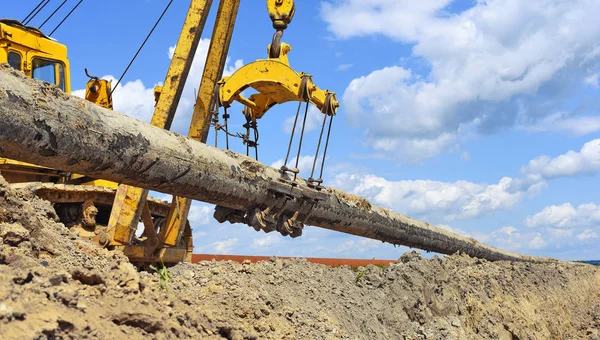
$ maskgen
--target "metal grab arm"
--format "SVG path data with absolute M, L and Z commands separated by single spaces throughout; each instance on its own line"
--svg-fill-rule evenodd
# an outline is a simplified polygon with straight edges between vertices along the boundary
M 302 72 L 298 73 L 291 68 L 287 61 L 287 54 L 291 49 L 288 44 L 282 43 L 281 50 L 281 57 L 257 60 L 242 67 L 229 77 L 225 77 L 219 82 L 220 86 L 219 97 L 221 106 L 228 106 L 234 101 L 238 101 L 251 109 L 251 118 L 260 119 L 274 104 L 280 104 L 290 101 L 306 101 L 303 97 L 302 80 L 307 77 L 306 88 L 309 94 L 309 101 L 323 112 L 334 115 L 339 103 L 335 97 L 335 93 L 318 88 L 313 82 L 311 76 Z M 248 88 L 252 88 L 258 92 L 246 98 L 241 93 Z

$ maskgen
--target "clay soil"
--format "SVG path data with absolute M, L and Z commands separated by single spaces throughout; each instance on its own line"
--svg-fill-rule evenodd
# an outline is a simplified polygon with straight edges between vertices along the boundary
M 405 253 L 396 263 L 384 268 L 373 266 L 357 268 L 343 267 L 333 268 L 300 260 L 272 260 L 258 263 L 210 262 L 178 265 L 168 269 L 172 277 L 166 289 L 161 288 L 158 274 L 137 271 L 121 254 L 101 249 L 79 239 L 58 221 L 50 203 L 35 197 L 31 192 L 13 190 L 0 178 L 0 339 L 37 339 L 44 338 L 87 339 L 172 339 L 176 338 L 237 339 L 594 339 L 600 338 L 600 270 L 590 265 L 562 262 L 539 264 L 508 262 L 490 262 L 459 255 L 423 259 L 416 253 Z

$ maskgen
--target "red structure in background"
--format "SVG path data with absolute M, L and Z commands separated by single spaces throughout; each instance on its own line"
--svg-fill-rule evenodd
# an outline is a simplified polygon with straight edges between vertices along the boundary
M 299 259 L 305 259 L 309 262 L 334 267 L 346 265 L 353 267 L 366 266 L 370 264 L 373 265 L 381 265 L 385 266 L 398 261 L 396 260 L 361 259 L 328 258 L 298 258 Z M 200 261 L 209 261 L 213 260 L 220 261 L 233 261 L 241 263 L 248 260 L 254 263 L 262 261 L 268 261 L 273 257 L 265 256 L 255 256 L 233 255 L 200 254 L 192 254 L 192 263 L 196 263 Z M 277 257 L 278 259 L 287 260 L 296 258 L 298 257 Z

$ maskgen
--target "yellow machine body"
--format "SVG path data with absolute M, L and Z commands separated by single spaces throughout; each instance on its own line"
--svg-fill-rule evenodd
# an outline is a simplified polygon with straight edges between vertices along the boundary
M 141 240 L 137 246 L 133 241 L 135 230 L 130 230 L 131 226 L 137 227 L 140 216 L 131 210 L 127 203 L 114 206 L 114 199 L 126 194 L 118 190 L 118 183 L 71 173 L 5 158 L 0 158 L 0 173 L 12 185 L 30 185 L 39 196 L 53 202 L 61 221 L 85 238 L 95 242 L 102 246 L 120 245 L 128 246 L 122 250 L 135 262 L 145 262 L 156 261 L 158 257 L 147 251 L 148 247 L 143 246 Z M 12 67 L 25 73 L 27 76 L 45 81 L 56 86 L 67 93 L 71 93 L 70 68 L 67 56 L 67 47 L 49 38 L 36 28 L 25 26 L 16 20 L 2 19 L 0 23 L 0 63 L 9 63 Z M 169 246 L 177 246 L 170 251 L 162 251 L 160 256 L 166 263 L 186 260 L 190 261 L 193 248 L 189 224 L 183 223 L 185 229 L 179 238 L 168 235 Z M 111 85 L 110 81 L 87 75 L 91 78 L 86 85 L 85 99 L 107 109 L 113 109 L 111 93 Z M 143 211 L 146 224 L 151 224 L 166 220 L 170 215 L 170 204 L 144 197 Z M 115 215 L 130 222 L 126 231 L 121 228 L 110 228 L 109 220 Z M 206 0 L 193 0 L 204 4 Z M 130 199 L 140 199 L 140 194 Z
M 64 223 L 83 237 L 105 247 L 120 249 L 135 263 L 190 261 L 193 248 L 191 228 L 187 220 L 191 200 L 176 196 L 171 203 L 159 201 L 147 196 L 148 190 L 21 162 L 0 158 L 0 173 L 12 184 L 34 186 L 38 195 L 53 202 L 59 216 Z M 205 142 L 210 124 L 212 103 L 228 104 L 235 100 L 245 104 L 254 119 L 261 118 L 272 105 L 293 101 L 309 101 L 328 115 L 334 115 L 338 104 L 334 93 L 322 90 L 315 86 L 310 75 L 296 72 L 290 67 L 287 54 L 292 48 L 281 41 L 281 36 L 295 14 L 294 0 L 266 0 L 267 10 L 276 31 L 269 49 L 269 58 L 246 65 L 229 77 L 221 79 L 235 23 L 240 0 L 220 0 L 218 12 L 188 135 L 192 139 Z M 28 76 L 53 84 L 67 93 L 71 93 L 70 71 L 66 47 L 43 34 L 39 29 L 25 26 L 14 20 L 1 19 L 0 24 L 0 63 L 8 63 Z M 164 83 L 154 89 L 156 104 L 151 124 L 164 129 L 170 129 L 208 14 L 212 0 L 192 0 Z M 85 99 L 107 109 L 113 109 L 111 82 L 88 75 L 89 79 L 86 85 Z M 249 86 L 258 92 L 247 99 L 241 93 Z M 135 236 L 140 220 L 144 227 L 143 235 Z M 220 91 L 215 91 L 219 83 Z
M 69 65 L 66 46 L 50 39 L 37 29 L 32 27 L 27 27 L 14 20 L 1 19 L 0 22 L 0 63 L 4 63 L 8 62 L 13 67 L 22 71 L 28 76 L 48 82 L 57 86 L 67 93 L 71 92 Z
M 45 35 L 37 28 L 25 26 L 16 20 L 2 19 L 0 23 L 0 63 L 8 63 L 14 68 L 23 72 L 30 77 L 42 80 L 57 86 L 66 93 L 71 93 L 70 68 L 66 46 L 55 41 Z M 0 170 L 7 181 L 12 182 L 45 182 L 62 183 L 66 181 L 84 177 L 65 173 L 60 171 L 31 164 L 8 159 L 0 158 Z M 112 102 L 108 101 L 105 96 L 100 95 L 94 96 L 90 95 L 89 100 L 104 107 L 112 108 Z M 85 184 L 101 186 L 117 187 L 112 182 L 100 180 L 88 180 Z M 101 79 L 96 81 L 94 86 L 105 89 L 106 81 Z M 88 90 L 93 84 L 88 83 Z
M 113 109 L 113 105 L 111 95 L 111 82 L 107 80 L 94 77 L 87 82 L 86 87 L 85 99 L 98 105 L 111 110 Z

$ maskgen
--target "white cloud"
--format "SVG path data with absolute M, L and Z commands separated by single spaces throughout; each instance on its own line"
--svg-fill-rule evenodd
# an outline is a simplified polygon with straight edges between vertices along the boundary
M 461 157 L 463 160 L 468 162 L 471 161 L 471 157 L 469 153 L 465 151 L 465 152 L 462 153 Z
M 540 182 L 535 179 L 515 179 L 507 177 L 502 178 L 497 184 L 478 184 L 466 181 L 446 182 L 427 180 L 414 180 L 392 181 L 373 175 L 356 175 L 344 173 L 336 176 L 331 186 L 371 199 L 378 205 L 383 205 L 403 214 L 411 216 L 415 215 L 430 218 L 442 218 L 447 221 L 471 218 L 495 211 L 509 209 L 528 196 L 536 194 L 544 186 L 544 182 Z
M 536 122 L 531 125 L 526 125 L 520 126 L 521 129 L 533 132 L 543 132 L 547 131 L 552 132 L 565 132 L 575 136 L 581 136 L 600 131 L 600 116 L 582 116 L 574 117 L 570 114 L 565 112 L 560 112 L 548 116 L 537 122 Z
M 313 105 L 309 105 L 305 126 L 305 133 L 321 128 L 323 122 L 324 114 L 320 112 L 318 108 Z M 282 126 L 282 130 L 287 134 L 291 134 L 294 125 L 295 115 L 285 118 Z M 295 136 L 298 136 L 301 131 L 304 115 L 304 104 L 302 104 L 296 125 Z
M 336 67 L 336 71 L 344 71 L 348 69 L 354 65 L 352 64 L 341 64 Z
M 211 244 L 211 248 L 214 249 L 215 254 L 231 254 L 231 252 L 234 246 L 238 243 L 238 239 L 236 238 L 233 238 L 222 241 L 217 241 Z
M 194 201 L 191 206 L 188 216 L 188 221 L 189 219 L 191 225 L 195 226 L 200 225 L 207 225 L 213 221 L 213 207 L 201 202 Z
M 345 254 L 350 255 L 361 254 L 373 249 L 381 247 L 383 243 L 381 241 L 370 239 L 364 238 L 357 240 L 349 240 L 342 243 L 334 247 L 322 245 L 317 247 L 317 250 L 329 253 L 338 254 Z
M 256 248 L 269 248 L 281 242 L 281 236 L 273 233 L 269 233 L 271 234 L 268 234 L 263 237 L 255 238 L 252 242 L 253 247 Z
M 303 178 L 308 178 L 312 169 L 313 161 L 315 156 L 308 156 L 304 155 L 304 156 L 301 155 L 298 162 L 299 176 Z M 271 164 L 271 167 L 278 169 L 283 165 L 285 159 L 280 159 Z M 287 168 L 294 168 L 296 164 L 297 157 L 294 157 L 288 161 Z M 318 163 L 316 166 L 315 173 L 316 171 L 315 177 L 318 177 L 318 173 L 320 164 Z
M 584 83 L 593 87 L 594 88 L 598 89 L 599 87 L 599 79 L 600 73 L 596 73 L 584 78 Z
M 370 1 L 358 0 L 341 0 L 333 4 L 326 2 L 322 3 L 321 14 L 323 18 L 329 25 L 329 29 L 341 38 L 350 38 L 356 36 L 364 36 L 374 34 L 381 34 L 405 41 L 414 41 L 418 36 L 422 35 L 424 30 L 430 30 L 434 28 L 421 26 L 424 21 L 432 21 L 434 13 L 446 6 L 452 0 L 435 0 L 415 2 L 408 0 L 398 0 L 394 1 L 384 0 L 374 0 Z
M 585 143 L 579 152 L 571 150 L 566 153 L 554 158 L 547 156 L 541 156 L 531 160 L 527 166 L 522 169 L 522 173 L 541 176 L 545 178 L 552 178 L 566 176 L 593 174 L 600 171 L 600 139 L 596 139 L 589 142 Z
M 114 110 L 141 120 L 146 122 L 150 122 L 154 109 L 155 104 L 154 93 L 154 86 L 147 88 L 140 79 L 132 81 L 128 81 L 120 85 L 114 90 L 113 97 L 113 102 Z M 196 99 L 194 89 L 198 88 L 200 83 L 210 43 L 210 39 L 201 39 L 198 46 L 186 83 L 178 108 L 172 129 L 186 135 Z M 228 56 L 225 67 L 224 76 L 230 75 L 243 65 L 243 60 L 236 60 L 232 65 Z M 112 81 L 113 87 L 116 83 L 116 78 L 111 75 L 106 75 L 101 78 Z M 85 90 L 75 90 L 72 94 L 83 98 L 85 95 Z M 170 60 L 173 55 L 175 47 L 173 46 L 168 49 L 168 56 Z M 160 85 L 164 79 L 163 78 L 154 85 Z M 165 68 L 165 75 L 167 71 Z
M 187 133 L 196 98 L 195 94 L 197 93 L 201 80 L 211 39 L 201 39 L 197 49 L 195 57 L 191 67 L 187 81 L 182 94 L 180 102 L 173 125 L 173 130 L 180 131 Z M 243 62 L 240 58 L 231 64 L 231 58 L 227 56 L 223 76 L 229 76 L 243 66 Z M 174 54 L 175 46 L 170 46 L 168 54 L 170 60 Z
M 581 241 L 585 241 L 591 239 L 597 238 L 598 237 L 597 233 L 591 230 L 591 229 L 587 229 L 581 233 L 577 235 L 577 239 Z
M 547 240 L 545 240 L 542 234 L 538 232 L 523 233 L 518 229 L 512 226 L 506 226 L 492 232 L 487 239 L 491 243 L 496 245 L 502 249 L 513 250 L 511 251 L 524 250 L 539 250 L 544 248 L 549 244 Z
M 439 224 L 435 227 L 463 236 L 470 237 L 470 234 L 467 232 L 459 228 L 454 228 L 449 225 L 445 224 Z
M 535 249 L 535 250 L 544 248 L 548 243 L 543 239 L 541 234 L 540 233 L 536 233 L 534 238 L 529 241 L 528 243 L 528 247 L 531 249 Z
M 495 231 L 490 234 L 490 240 L 495 243 L 499 245 L 503 249 L 515 250 L 521 248 L 523 244 L 523 240 L 520 231 L 516 228 L 512 226 L 505 226 Z
M 142 81 L 138 79 L 138 80 L 126 82 L 118 85 L 114 90 L 112 95 L 113 99 L 113 107 L 115 111 L 126 114 L 129 116 L 143 121 L 149 123 L 151 119 L 155 104 L 154 93 L 154 87 L 146 88 Z M 111 75 L 106 75 L 100 78 L 110 81 L 112 86 L 116 85 L 117 79 Z M 73 95 L 83 98 L 85 97 L 85 89 L 73 91 Z
M 344 113 L 354 125 L 365 127 L 367 144 L 377 149 L 396 152 L 389 155 L 400 160 L 405 159 L 407 150 L 419 154 L 419 148 L 423 149 L 423 158 L 430 157 L 451 148 L 473 129 L 485 134 L 517 125 L 531 125 L 565 106 L 585 100 L 574 92 L 590 69 L 595 69 L 600 61 L 600 49 L 596 43 L 600 38 L 600 26 L 594 24 L 600 14 L 600 2 L 584 0 L 565 1 L 559 0 L 498 0 L 476 1 L 470 9 L 454 14 L 444 12 L 451 0 L 438 0 L 417 2 L 407 0 L 387 1 L 340 0 L 323 2 L 321 15 L 335 36 L 342 39 L 377 34 L 405 43 L 413 43 L 412 58 L 424 60 L 431 68 L 429 74 L 421 76 L 405 65 L 392 65 L 353 80 L 343 94 Z M 561 130 L 577 130 L 573 121 L 562 122 Z
M 541 211 L 531 216 L 526 218 L 525 222 L 527 226 L 532 227 L 562 228 L 579 228 L 589 226 L 598 226 L 600 223 L 600 206 L 593 203 L 580 204 L 576 209 L 569 203 L 565 203 L 558 206 L 555 205 L 546 207 Z

